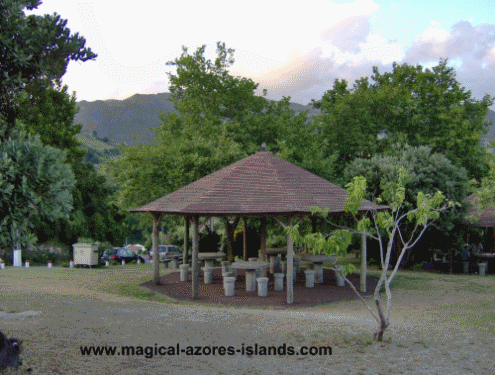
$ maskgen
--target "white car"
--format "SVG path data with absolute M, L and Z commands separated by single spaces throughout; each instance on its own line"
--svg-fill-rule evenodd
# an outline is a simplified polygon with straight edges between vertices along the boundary
M 177 246 L 171 245 L 159 245 L 158 248 L 159 256 L 160 260 L 162 260 L 166 258 L 181 257 L 183 253 L 182 252 Z M 152 259 L 152 249 L 149 254 L 150 255 L 150 259 Z

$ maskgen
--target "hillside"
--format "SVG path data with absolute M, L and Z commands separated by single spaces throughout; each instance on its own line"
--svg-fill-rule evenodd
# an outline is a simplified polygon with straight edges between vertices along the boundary
M 100 139 L 96 133 L 89 133 L 83 130 L 81 133 L 76 135 L 78 141 L 82 142 L 84 149 L 85 147 L 88 151 L 85 156 L 84 160 L 92 163 L 96 165 L 101 164 L 103 157 L 111 157 L 121 154 L 117 144 L 111 141 L 107 138 Z
M 78 102 L 80 109 L 74 119 L 74 123 L 82 123 L 82 131 L 91 134 L 96 130 L 99 140 L 108 138 L 111 143 L 125 143 L 131 146 L 137 145 L 133 137 L 135 133 L 140 143 L 148 144 L 153 141 L 155 134 L 150 128 L 157 128 L 160 123 L 159 117 L 161 112 L 177 112 L 169 99 L 170 93 L 149 94 L 151 95 L 137 94 L 123 100 L 100 100 L 91 102 L 85 101 Z M 487 148 L 490 139 L 495 138 L 495 112 L 490 110 L 486 117 L 491 124 L 489 131 L 483 138 L 482 143 Z M 320 112 L 311 107 L 291 102 L 291 107 L 297 112 L 309 110 L 309 116 L 316 115 Z
M 85 101 L 78 102 L 80 109 L 74 118 L 74 122 L 83 124 L 82 131 L 89 133 L 96 131 L 100 138 L 106 137 L 111 141 L 117 143 L 125 143 L 132 146 L 136 145 L 133 136 L 135 132 L 140 143 L 148 144 L 153 141 L 155 134 L 149 127 L 155 128 L 159 126 L 160 122 L 159 117 L 161 112 L 167 113 L 169 111 L 177 113 L 173 106 L 173 102 L 169 101 L 170 93 L 161 93 L 148 95 L 140 94 L 134 95 L 124 100 L 100 100 L 91 102 Z M 310 116 L 319 113 L 310 106 L 306 106 L 295 103 L 291 103 L 291 107 L 297 112 L 305 110 L 310 110 Z

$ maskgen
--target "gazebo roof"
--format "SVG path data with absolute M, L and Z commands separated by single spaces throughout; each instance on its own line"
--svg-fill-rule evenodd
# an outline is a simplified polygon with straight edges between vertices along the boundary
M 251 216 L 286 214 L 311 214 L 310 206 L 317 206 L 330 209 L 330 213 L 342 213 L 347 194 L 344 189 L 326 180 L 266 151 L 260 151 L 204 177 L 184 187 L 136 209 L 129 212 L 157 212 L 169 214 L 216 216 L 236 215 Z M 370 209 L 386 209 L 386 206 L 379 206 L 363 199 L 360 211 L 366 211 Z
M 495 208 L 488 208 L 482 213 L 477 221 L 471 222 L 467 220 L 462 223 L 469 226 L 482 227 L 495 227 Z M 472 203 L 473 205 L 467 216 L 478 216 L 477 198 L 476 194 L 472 194 L 464 199 L 463 201 Z

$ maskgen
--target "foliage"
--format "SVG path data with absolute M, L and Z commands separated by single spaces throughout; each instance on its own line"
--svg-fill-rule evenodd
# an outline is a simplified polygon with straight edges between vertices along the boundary
M 249 79 L 231 76 L 228 70 L 233 63 L 234 50 L 226 48 L 225 43 L 217 43 L 217 57 L 212 61 L 205 57 L 206 46 L 199 47 L 192 55 L 184 46 L 182 55 L 169 63 L 176 71 L 169 74 L 171 98 L 178 113 L 170 112 L 161 116 L 161 126 L 155 129 L 156 137 L 152 144 L 133 147 L 121 146 L 121 155 L 105 162 L 101 171 L 118 189 L 112 200 L 122 209 L 135 208 L 176 190 L 249 155 L 258 151 L 264 141 L 267 145 L 267 149 L 286 159 L 326 178 L 332 175 L 333 158 L 325 156 L 322 150 L 327 141 L 317 132 L 314 124 L 308 120 L 307 112 L 296 113 L 289 106 L 290 98 L 285 98 L 277 104 L 254 94 L 259 85 Z M 142 215 L 140 220 L 149 220 L 149 216 Z M 175 220 L 175 225 L 183 225 Z
M 485 152 L 480 144 L 480 136 L 486 132 L 486 122 L 484 118 L 488 108 L 493 102 L 493 98 L 487 95 L 480 101 L 473 99 L 470 92 L 461 87 L 456 79 L 454 68 L 447 66 L 447 60 L 440 60 L 439 64 L 431 69 L 425 69 L 420 65 L 414 66 L 406 64 L 400 65 L 393 63 L 393 72 L 381 74 L 377 67 L 373 67 L 372 83 L 367 77 L 357 80 L 351 89 L 346 80 L 335 80 L 333 88 L 327 91 L 319 101 L 313 100 L 313 106 L 322 110 L 321 116 L 315 116 L 315 122 L 328 139 L 330 148 L 325 151 L 329 154 L 337 149 L 339 153 L 337 173 L 340 177 L 344 167 L 356 158 L 365 157 L 389 151 L 392 145 L 398 141 L 414 146 L 427 145 L 435 152 L 445 154 L 456 166 L 466 168 L 471 178 L 481 178 L 486 168 L 482 162 Z M 378 134 L 385 131 L 386 136 L 379 139 Z
M 34 219 L 52 221 L 58 218 L 66 217 L 72 208 L 72 198 L 70 191 L 74 184 L 74 176 L 69 167 L 63 163 L 65 152 L 42 144 L 38 136 L 33 137 L 22 130 L 18 128 L 13 130 L 8 138 L 0 144 L 0 194 L 2 198 L 0 202 L 0 241 L 1 245 L 12 249 L 14 245 L 31 245 L 37 240 L 32 230 Z
M 92 165 L 81 161 L 74 164 L 76 182 L 72 191 L 73 199 L 73 209 L 68 218 L 63 218 L 51 223 L 41 220 L 37 220 L 35 226 L 41 243 L 52 238 L 59 238 L 61 242 L 68 244 L 76 243 L 78 237 L 89 237 L 97 241 L 107 241 L 117 245 L 122 244 L 128 232 L 127 225 L 129 214 L 121 210 L 110 202 L 110 186 L 106 183 L 105 178 L 97 173 Z
M 372 209 L 368 215 L 358 220 L 356 216 L 360 209 L 360 200 L 365 195 L 366 187 L 366 178 L 361 176 L 354 177 L 353 181 L 346 185 L 347 195 L 344 210 L 355 218 L 357 230 L 348 228 L 341 228 L 337 230 L 326 240 L 321 233 L 300 236 L 297 226 L 285 229 L 293 239 L 295 243 L 304 243 L 316 253 L 323 252 L 328 255 L 346 255 L 348 246 L 351 242 L 351 232 L 358 233 L 363 233 L 379 242 L 380 246 L 380 257 L 381 275 L 374 292 L 375 312 L 362 297 L 351 282 L 345 277 L 352 268 L 352 264 L 346 265 L 343 271 L 338 270 L 361 299 L 378 323 L 380 328 L 374 335 L 374 341 L 382 341 L 384 331 L 390 325 L 391 299 L 390 284 L 394 279 L 406 250 L 413 247 L 431 224 L 437 220 L 441 212 L 445 211 L 456 205 L 453 201 L 447 201 L 442 193 L 438 191 L 433 194 L 418 193 L 413 207 L 405 208 L 406 187 L 409 177 L 404 168 L 399 168 L 396 181 L 390 181 L 383 183 L 380 187 L 382 191 L 381 196 L 376 199 L 376 203 L 388 202 L 389 211 Z M 395 241 L 399 242 L 401 252 L 395 264 L 391 270 L 391 253 Z M 411 221 L 414 225 L 412 232 L 406 237 L 401 229 L 401 223 L 406 220 Z M 312 213 L 321 215 L 326 218 L 330 210 L 312 206 Z M 386 297 L 385 310 L 382 304 L 381 290 L 384 286 Z
M 18 100 L 20 109 L 17 119 L 25 125 L 30 134 L 39 134 L 42 143 L 59 149 L 66 150 L 67 154 L 67 163 L 72 165 L 84 156 L 85 150 L 81 148 L 82 143 L 77 140 L 76 135 L 81 131 L 82 124 L 73 125 L 73 118 L 78 109 L 76 103 L 75 93 L 68 94 L 66 85 L 62 86 L 58 80 L 52 82 L 45 79 L 41 83 L 38 81 L 32 82 L 25 87 Z
M 471 186 L 465 169 L 455 166 L 446 156 L 433 152 L 429 146 L 414 147 L 407 145 L 395 144 L 389 154 L 377 154 L 369 159 L 357 158 L 346 167 L 343 174 L 346 181 L 350 181 L 355 177 L 363 175 L 366 179 L 366 193 L 360 198 L 371 200 L 383 194 L 382 187 L 397 180 L 400 168 L 404 168 L 409 176 L 405 186 L 404 209 L 410 209 L 415 205 L 417 196 L 420 192 L 433 195 L 437 191 L 445 192 L 450 200 L 461 202 L 468 194 Z M 435 226 L 429 229 L 419 244 L 414 254 L 422 256 L 424 260 L 430 257 L 430 248 L 444 248 L 443 254 L 460 240 L 458 231 L 452 231 L 456 223 L 462 221 L 467 209 L 467 205 L 463 204 L 459 209 L 443 212 L 440 218 L 436 221 Z M 407 221 L 401 224 L 401 230 L 408 235 L 414 227 L 413 222 Z M 413 263 L 415 257 L 408 251 L 404 262 L 405 268 Z M 398 247 L 393 255 L 394 259 L 400 253 Z
M 57 15 L 25 15 L 24 11 L 36 9 L 42 2 L 38 0 L 0 0 L 0 46 L 1 73 L 0 82 L 0 113 L 6 121 L 2 125 L 2 138 L 6 138 L 9 132 L 14 126 L 19 109 L 18 97 L 24 89 L 26 85 L 35 81 L 42 83 L 46 78 L 50 81 L 61 78 L 65 72 L 69 61 L 86 61 L 97 57 L 89 48 L 85 48 L 85 39 L 77 34 L 72 34 L 66 26 L 68 22 Z
M 481 179 L 480 184 L 476 190 L 477 202 L 478 213 L 477 217 L 470 218 L 475 221 L 480 218 L 479 217 L 487 208 L 491 208 L 495 206 L 495 158 L 492 154 L 489 158 L 489 170 L 488 175 Z M 494 147 L 494 143 L 492 142 L 491 146 Z

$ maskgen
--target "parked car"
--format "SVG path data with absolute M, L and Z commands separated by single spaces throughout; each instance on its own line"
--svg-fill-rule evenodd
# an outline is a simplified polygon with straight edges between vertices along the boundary
M 105 250 L 100 258 L 100 264 L 104 265 L 106 260 L 110 262 L 114 261 L 114 260 L 120 263 L 123 259 L 127 263 L 128 263 L 134 260 L 137 261 L 138 259 L 143 263 L 145 263 L 145 259 L 134 252 L 126 248 L 122 248 L 116 247 L 117 248 L 109 249 Z
M 162 259 L 182 256 L 182 252 L 177 246 L 169 245 L 160 245 L 158 246 L 159 258 Z M 152 257 L 152 249 L 149 253 L 150 259 L 151 261 Z

